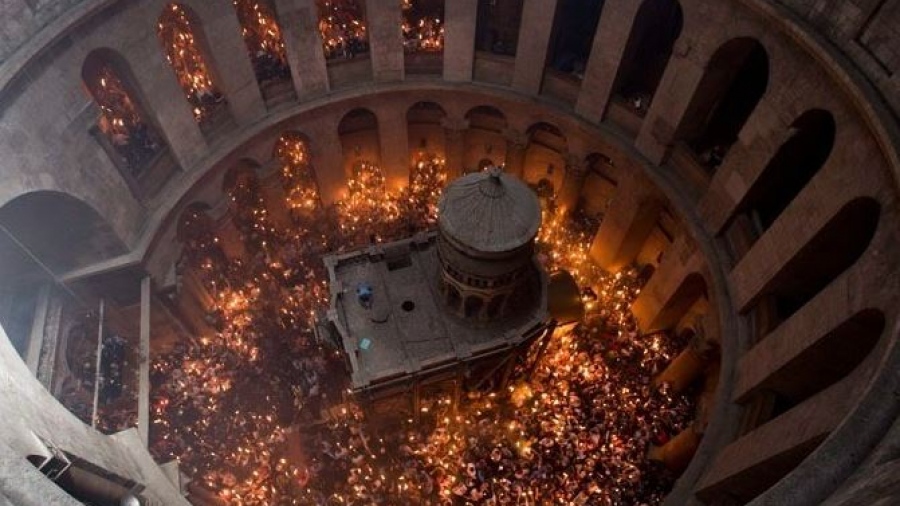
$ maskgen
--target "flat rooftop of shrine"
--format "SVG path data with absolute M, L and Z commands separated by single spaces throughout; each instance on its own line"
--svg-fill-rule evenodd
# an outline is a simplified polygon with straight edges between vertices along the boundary
M 439 288 L 440 266 L 437 251 L 437 232 L 431 232 L 400 241 L 372 246 L 349 253 L 325 256 L 324 260 L 329 273 L 331 298 L 328 319 L 336 328 L 352 367 L 352 386 L 354 390 L 374 387 L 412 375 L 427 376 L 455 367 L 462 361 L 471 361 L 513 349 L 542 327 L 546 320 L 546 289 L 542 290 L 539 302 L 499 322 L 474 324 L 446 310 Z M 360 303 L 356 289 L 363 284 L 372 288 L 371 306 L 367 307 Z

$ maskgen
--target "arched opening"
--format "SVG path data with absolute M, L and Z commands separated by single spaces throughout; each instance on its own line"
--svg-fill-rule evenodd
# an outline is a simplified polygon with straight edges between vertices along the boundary
M 583 79 L 595 35 L 605 0 L 558 0 L 547 55 L 546 66 L 555 71 L 573 76 L 578 79 Z
M 458 312 L 460 309 L 460 305 L 462 301 L 461 295 L 457 288 L 453 285 L 447 284 L 447 303 L 451 310 Z
M 418 102 L 409 108 L 406 115 L 411 163 L 416 164 L 424 160 L 430 160 L 436 157 L 442 159 L 445 154 L 445 135 L 442 122 L 446 116 L 446 112 L 439 104 L 432 102 Z
M 78 268 L 127 253 L 127 247 L 104 217 L 99 214 L 94 208 L 80 200 L 67 194 L 50 191 L 39 191 L 20 196 L 0 208 L 0 225 L 5 233 L 26 249 L 31 256 L 56 274 L 62 274 Z
M 490 159 L 486 158 L 482 159 L 478 162 L 478 167 L 477 171 L 479 172 L 484 171 L 490 168 L 491 167 L 495 166 L 494 162 Z
M 579 201 L 578 208 L 582 216 L 593 221 L 597 227 L 606 213 L 618 187 L 616 168 L 612 160 L 608 157 L 600 153 L 592 153 L 586 157 L 585 163 L 587 172 Z M 587 231 L 590 236 L 597 230 L 593 232 Z
M 524 175 L 524 180 L 530 184 L 536 185 L 540 180 L 545 179 L 550 182 L 552 187 L 556 189 L 561 188 L 565 174 L 565 160 L 563 154 L 567 152 L 567 139 L 560 129 L 553 125 L 544 122 L 535 124 L 527 130 L 529 142 L 525 152 Z
M 466 318 L 474 318 L 479 316 L 482 308 L 484 304 L 484 300 L 480 297 L 476 296 L 469 296 L 465 299 L 464 308 L 464 314 Z
M 502 294 L 493 297 L 487 307 L 486 312 L 487 318 L 491 319 L 495 318 L 500 315 L 500 312 L 506 299 L 506 296 Z
M 69 195 L 50 191 L 40 191 L 19 196 L 0 208 L 0 276 L 4 280 L 0 292 L 0 321 L 16 350 L 28 361 L 29 347 L 38 346 L 32 350 L 32 359 L 37 360 L 40 349 L 40 342 L 32 343 L 32 329 L 35 324 L 43 326 L 38 306 L 48 304 L 53 297 L 69 295 L 63 290 L 55 289 L 58 277 L 76 269 L 125 254 L 127 247 L 108 222 L 91 206 Z
M 288 131 L 281 135 L 275 145 L 273 156 L 281 165 L 280 177 L 285 196 L 287 206 L 292 214 L 315 211 L 321 205 L 318 187 L 314 171 L 311 165 L 307 138 L 303 134 L 293 131 Z
M 149 115 L 129 66 L 119 54 L 109 49 L 98 49 L 91 52 L 85 60 L 82 69 L 82 79 L 89 93 L 101 112 L 96 127 L 92 132 L 113 161 L 132 191 L 137 196 L 150 196 L 155 194 L 175 168 L 173 160 L 168 160 L 165 141 Z
M 265 102 L 270 108 L 296 99 L 291 73 L 281 29 L 278 23 L 276 10 L 271 0 L 234 0 L 234 4 L 242 32 L 243 39 Z
M 404 48 L 406 73 L 414 74 L 441 74 L 443 70 L 444 26 L 444 0 L 402 0 L 402 33 Z
M 663 330 L 673 328 L 688 314 L 693 306 L 701 299 L 708 299 L 708 291 L 706 282 L 702 275 L 695 272 L 686 276 L 661 308 L 653 320 L 646 326 L 646 330 Z
M 805 112 L 792 125 L 792 135 L 778 150 L 749 190 L 738 208 L 738 212 L 748 213 L 754 228 L 753 240 L 768 230 L 771 226 L 827 161 L 835 143 L 836 127 L 833 116 L 827 111 L 816 109 Z
M 614 96 L 625 103 L 640 116 L 645 115 L 655 94 L 672 54 L 675 42 L 680 37 L 683 26 L 683 12 L 678 0 L 644 0 L 636 15 L 620 66 L 614 89 Z
M 364 164 L 380 165 L 381 155 L 378 119 L 374 113 L 367 109 L 359 108 L 351 111 L 344 115 L 339 124 L 338 131 L 341 142 L 344 159 L 345 174 L 349 177 L 354 173 L 354 168 Z
M 522 14 L 523 2 L 516 0 L 479 0 L 476 27 L 476 34 L 475 45 L 476 51 L 488 52 L 499 55 L 508 56 L 515 56 L 517 47 Z
M 761 294 L 770 301 L 774 314 L 767 328 L 760 328 L 766 335 L 798 311 L 858 260 L 867 249 L 878 227 L 881 207 L 877 201 L 869 197 L 859 197 L 843 206 L 790 261 L 786 263 Z
M 192 109 L 194 117 L 205 134 L 209 135 L 216 126 L 230 119 L 225 98 L 216 85 L 212 70 L 207 60 L 208 50 L 203 29 L 196 15 L 190 8 L 178 3 L 171 3 L 166 5 L 157 22 L 157 34 L 170 66 L 173 70 L 185 96 Z
M 503 161 L 506 157 L 506 145 L 507 141 L 503 134 L 508 125 L 505 115 L 499 110 L 490 106 L 479 106 L 469 110 L 464 117 L 468 122 L 468 127 L 465 131 L 465 145 L 464 172 L 469 173 L 484 168 L 479 164 L 486 159 Z
M 365 0 L 345 0 L 341 1 L 323 0 L 316 0 L 318 15 L 318 27 L 322 41 L 325 58 L 329 61 L 351 59 L 369 52 L 368 32 L 366 23 Z
M 711 58 L 682 121 L 680 136 L 706 169 L 712 171 L 721 164 L 730 147 L 736 142 L 741 131 L 767 89 L 769 77 L 769 58 L 765 49 L 757 40 L 750 38 L 737 38 L 723 44 Z

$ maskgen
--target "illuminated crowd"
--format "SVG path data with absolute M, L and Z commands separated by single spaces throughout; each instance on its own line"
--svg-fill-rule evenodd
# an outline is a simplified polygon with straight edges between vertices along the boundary
M 458 406 L 443 394 L 424 398 L 420 416 L 391 425 L 368 419 L 347 390 L 348 376 L 338 351 L 317 341 L 313 328 L 317 313 L 328 307 L 322 254 L 400 238 L 434 226 L 437 199 L 446 180 L 442 158 L 422 153 L 411 168 L 411 184 L 400 195 L 388 193 L 381 170 L 375 164 L 359 163 L 345 199 L 327 208 L 320 203 L 303 141 L 286 135 L 276 153 L 281 163 L 282 202 L 268 201 L 254 172 L 238 172 L 227 181 L 232 225 L 239 231 L 241 257 L 228 257 L 214 223 L 203 209 L 188 209 L 181 219 L 179 237 L 185 245 L 180 274 L 197 278 L 214 301 L 206 316 L 210 332 L 179 343 L 152 364 L 151 451 L 160 462 L 178 458 L 183 472 L 194 477 L 191 493 L 217 497 L 231 504 L 356 504 L 659 504 L 675 478 L 665 468 L 646 459 L 648 445 L 662 443 L 685 428 L 695 414 L 692 400 L 651 386 L 652 379 L 684 345 L 665 334 L 639 336 L 627 308 L 641 288 L 636 269 L 612 276 L 593 266 L 586 253 L 597 222 L 581 217 L 560 217 L 547 205 L 538 256 L 548 269 L 569 269 L 581 284 L 589 316 L 573 330 L 555 335 L 542 361 L 532 371 L 518 370 L 508 391 L 469 393 Z M 278 204 L 289 210 L 287 222 L 271 209 Z

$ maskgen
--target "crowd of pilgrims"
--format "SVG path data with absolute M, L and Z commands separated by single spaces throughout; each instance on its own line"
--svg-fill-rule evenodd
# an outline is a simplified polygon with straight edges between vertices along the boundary
M 465 392 L 456 403 L 445 390 L 424 397 L 418 414 L 385 420 L 365 414 L 347 389 L 349 378 L 340 351 L 317 339 L 313 330 L 318 313 L 328 306 L 323 255 L 405 236 L 435 226 L 436 198 L 444 182 L 443 161 L 435 157 L 413 168 L 413 180 L 406 192 L 392 197 L 377 166 L 362 163 L 350 184 L 350 196 L 332 206 L 322 206 L 315 191 L 297 187 L 315 183 L 305 162 L 285 167 L 280 176 L 283 195 L 315 195 L 316 205 L 294 205 L 287 197 L 280 203 L 264 190 L 260 178 L 251 170 L 226 177 L 230 222 L 238 232 L 239 244 L 226 247 L 215 222 L 204 207 L 189 207 L 180 219 L 178 236 L 184 246 L 179 268 L 182 278 L 194 276 L 213 300 L 204 319 L 210 331 L 181 341 L 152 360 L 150 450 L 159 463 L 178 458 L 182 472 L 192 477 L 191 496 L 244 505 L 382 505 L 405 504 L 466 505 L 540 504 L 659 505 L 676 477 L 662 465 L 647 459 L 648 447 L 661 444 L 690 425 L 696 411 L 691 395 L 674 395 L 652 380 L 686 344 L 667 334 L 640 335 L 627 308 L 645 281 L 635 268 L 614 276 L 601 271 L 586 258 L 591 236 L 599 223 L 586 218 L 557 217 L 547 202 L 538 256 L 548 269 L 567 268 L 582 284 L 589 311 L 583 322 L 564 332 L 557 332 L 535 367 L 518 365 L 507 390 Z

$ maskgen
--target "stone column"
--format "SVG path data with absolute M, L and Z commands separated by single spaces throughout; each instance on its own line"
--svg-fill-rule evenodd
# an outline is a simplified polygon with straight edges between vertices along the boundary
M 464 171 L 465 149 L 465 133 L 469 126 L 469 121 L 465 119 L 455 118 L 443 118 L 441 123 L 444 129 L 445 135 L 445 142 L 447 181 L 452 181 L 462 175 Z
M 633 261 L 656 224 L 662 205 L 652 184 L 643 176 L 635 172 L 629 172 L 622 180 L 596 235 L 590 251 L 591 257 L 603 268 L 610 271 L 617 271 Z
M 387 0 L 366 0 L 366 13 L 369 30 L 370 51 L 372 64 L 373 77 L 376 82 L 385 82 L 403 80 L 405 75 L 404 70 L 404 57 L 401 27 L 402 12 L 399 1 Z
M 159 44 L 128 44 L 121 47 L 122 55 L 126 60 L 135 80 L 133 84 L 134 91 L 140 93 L 146 114 L 154 120 L 178 164 L 181 168 L 186 170 L 195 165 L 206 153 L 207 145 L 199 126 L 194 118 L 192 110 Z M 149 8 L 134 11 L 133 25 L 139 32 L 155 30 L 156 26 L 155 20 L 159 13 Z M 142 40 L 157 41 L 155 33 L 147 33 Z M 147 19 L 155 21 L 147 23 Z
M 43 348 L 46 332 L 45 333 L 48 314 L 48 309 L 52 287 L 51 283 L 44 283 L 39 289 L 35 306 L 34 315 L 32 319 L 32 326 L 25 356 L 25 363 L 35 376 L 38 376 L 38 371 L 40 364 L 41 353 Z
M 537 94 L 540 90 L 543 78 L 549 43 L 556 11 L 557 0 L 525 0 L 523 8 L 512 83 L 512 87 L 518 91 L 529 94 Z
M 587 172 L 587 167 L 583 157 L 569 153 L 565 156 L 566 168 L 564 182 L 557 199 L 557 203 L 561 212 L 566 213 L 573 211 L 576 207 L 583 188 Z
M 702 274 L 705 269 L 705 258 L 690 238 L 683 232 L 667 250 L 661 263 L 632 305 L 632 311 L 642 333 L 670 328 L 677 324 L 705 292 L 707 288 L 705 279 Z
M 685 470 L 696 452 L 702 438 L 702 434 L 696 429 L 693 424 L 661 446 L 651 445 L 648 454 L 648 459 L 662 463 L 666 468 L 675 473 L 680 473 Z
M 150 405 L 150 349 L 151 327 L 151 278 L 147 276 L 142 279 L 140 289 L 140 332 L 139 365 L 138 430 L 142 442 L 146 448 L 149 443 Z
M 677 355 L 653 381 L 654 387 L 664 383 L 669 384 L 673 393 L 677 394 L 683 392 L 703 374 L 710 362 L 715 344 L 708 341 L 702 326 L 697 324 L 694 336 L 682 352 Z
M 378 118 L 381 155 L 381 167 L 384 172 L 388 189 L 393 192 L 408 186 L 411 162 L 409 151 L 408 125 L 405 110 L 392 104 L 386 104 L 374 110 Z
M 207 0 L 187 0 L 186 4 L 194 10 L 202 20 L 203 35 L 207 43 L 205 49 L 209 51 L 208 56 L 217 86 L 228 102 L 228 107 L 238 125 L 249 125 L 266 114 L 267 110 L 241 34 L 241 28 L 234 9 L 231 5 L 221 2 L 211 2 Z
M 313 122 L 307 133 L 315 141 L 310 143 L 310 155 L 323 205 L 329 205 L 339 199 L 347 184 L 347 176 L 344 169 L 343 149 L 338 132 L 338 125 L 339 119 L 331 115 L 325 115 L 318 121 Z
M 523 178 L 526 148 L 528 144 L 528 139 L 527 135 L 516 130 L 512 129 L 504 129 L 503 134 L 507 141 L 506 157 L 505 164 L 505 171 L 519 178 Z
M 293 83 L 298 97 L 303 98 L 328 92 L 328 79 L 325 59 L 318 27 L 318 13 L 314 0 L 275 0 L 278 13 L 278 19 L 283 33 L 288 61 L 290 65 Z
M 445 2 L 445 43 L 443 55 L 444 69 L 444 81 L 472 81 L 474 59 L 474 46 L 478 7 L 478 0 L 450 0 Z
M 575 107 L 575 113 L 593 122 L 600 122 L 606 110 L 633 27 L 637 12 L 642 2 L 633 0 L 606 0 L 594 39 L 590 56 Z
M 692 48 L 691 43 L 683 37 L 676 42 L 673 53 L 634 145 L 644 156 L 657 165 L 661 164 L 667 159 L 676 140 L 676 135 L 694 94 L 703 76 L 706 63 L 708 58 L 697 55 L 688 58 Z

